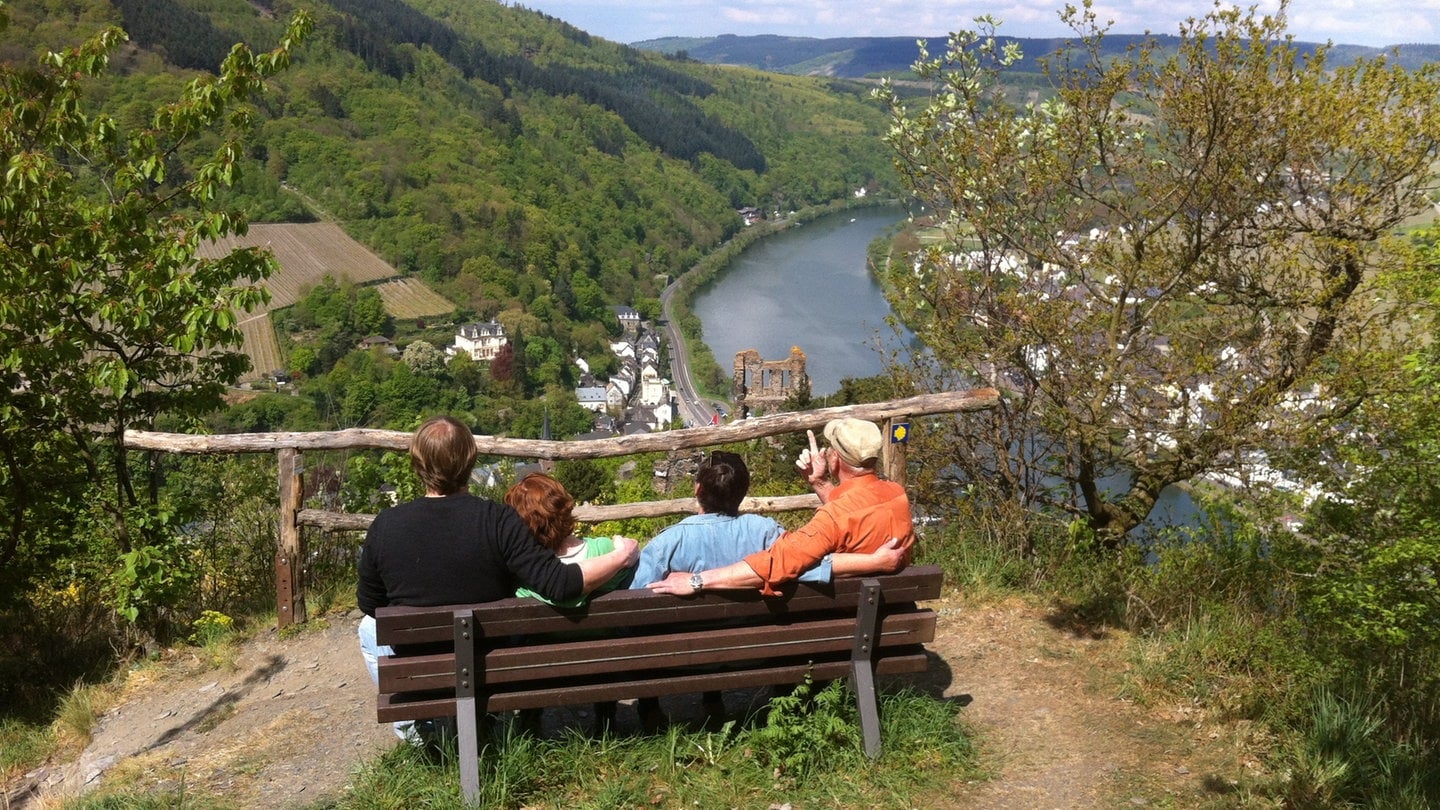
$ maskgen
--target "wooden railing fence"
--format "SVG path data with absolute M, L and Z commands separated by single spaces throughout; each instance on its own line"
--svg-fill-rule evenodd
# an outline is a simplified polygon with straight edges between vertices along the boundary
M 907 460 L 904 438 L 911 417 L 985 410 L 998 403 L 998 392 L 989 388 L 922 395 L 884 402 L 769 415 L 718 425 L 579 442 L 514 439 L 477 435 L 476 444 L 482 455 L 542 460 L 590 459 L 707 447 L 819 428 L 832 418 L 853 417 L 881 423 L 890 439 L 885 443 L 882 467 L 887 477 L 904 485 Z M 292 432 L 204 435 L 127 431 L 124 439 L 130 449 L 191 454 L 275 453 L 278 461 L 279 534 L 275 565 L 278 623 L 281 628 L 306 619 L 302 562 L 304 557 L 302 525 L 329 531 L 366 530 L 375 516 L 303 508 L 303 453 L 309 451 L 360 449 L 408 450 L 410 432 L 366 429 L 323 432 Z M 697 505 L 694 497 L 615 505 L 576 505 L 575 518 L 587 523 L 638 517 L 652 517 L 695 513 Z M 741 507 L 746 512 L 780 512 L 814 508 L 820 503 L 815 495 L 746 498 Z

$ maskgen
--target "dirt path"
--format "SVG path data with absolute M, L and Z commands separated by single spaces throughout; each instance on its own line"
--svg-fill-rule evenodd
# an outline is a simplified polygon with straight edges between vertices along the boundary
M 1101 808 L 1159 806 L 1194 807 L 1220 802 L 1232 783 L 1228 776 L 1242 760 L 1228 748 L 1229 733 L 1206 727 L 1184 710 L 1146 710 L 1120 697 L 1125 649 L 1124 638 L 1070 626 L 1054 614 L 1016 599 L 995 605 L 945 609 L 941 619 L 942 635 L 933 646 L 952 670 L 947 695 L 970 695 L 964 714 L 978 733 L 993 779 L 953 788 L 953 807 L 996 808 Z
M 47 808 L 60 803 L 56 800 L 88 789 L 103 780 L 125 780 L 172 790 L 183 784 L 189 791 L 222 795 L 244 807 L 286 807 L 313 802 L 343 789 L 357 765 L 395 743 L 394 734 L 374 721 L 374 689 L 360 657 L 354 634 L 358 615 L 331 618 L 325 626 L 282 641 L 272 630 L 244 645 L 232 671 L 214 669 L 191 653 L 162 667 L 144 667 L 131 672 L 125 687 L 126 701 L 104 715 L 79 760 L 32 774 L 32 798 L 17 807 Z
M 1201 727 L 1185 714 L 1145 711 L 1117 697 L 1124 640 L 1063 627 L 1042 609 L 1017 599 L 994 605 L 942 604 L 937 640 L 929 645 L 938 658 L 925 683 L 947 697 L 970 701 L 963 713 L 979 736 L 992 779 L 957 785 L 927 804 L 960 808 L 1111 808 L 1123 806 L 1195 806 L 1217 802 L 1242 758 L 1229 752 L 1223 734 Z M 331 618 L 327 626 L 283 641 L 269 631 L 244 647 L 233 671 L 217 670 L 192 657 L 175 666 L 142 668 L 131 673 L 124 702 L 103 717 L 89 746 L 77 762 L 40 769 L 27 775 L 25 791 L 10 785 L 13 807 L 44 808 L 108 779 L 128 781 L 222 795 L 242 806 L 281 807 L 308 804 L 343 790 L 356 766 L 395 743 L 389 729 L 374 722 L 374 692 L 355 647 L 355 615 Z

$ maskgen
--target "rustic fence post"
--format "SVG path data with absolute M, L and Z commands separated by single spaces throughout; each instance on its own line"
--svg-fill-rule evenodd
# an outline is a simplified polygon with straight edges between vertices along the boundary
M 885 478 L 902 486 L 906 485 L 906 467 L 908 458 L 907 443 L 910 426 L 909 417 L 901 415 L 889 418 L 886 422 L 885 435 L 882 446 L 882 468 Z
M 281 448 L 278 455 L 278 479 L 280 510 L 279 519 L 279 541 L 275 561 L 278 628 L 283 629 L 291 624 L 307 620 L 303 582 L 303 552 L 301 531 L 297 519 L 303 500 L 303 456 L 295 448 Z

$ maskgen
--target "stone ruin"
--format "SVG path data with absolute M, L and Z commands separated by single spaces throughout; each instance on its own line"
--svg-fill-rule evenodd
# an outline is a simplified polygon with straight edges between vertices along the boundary
M 734 363 L 733 392 L 738 418 L 778 407 L 790 397 L 808 385 L 808 377 L 806 373 L 806 354 L 798 347 L 792 346 L 788 358 L 781 360 L 763 360 L 757 350 L 751 349 L 736 353 Z

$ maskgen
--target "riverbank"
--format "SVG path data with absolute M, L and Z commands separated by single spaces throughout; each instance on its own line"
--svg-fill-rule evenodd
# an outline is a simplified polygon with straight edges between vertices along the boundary
M 867 198 L 862 200 L 847 199 L 803 209 L 776 220 L 764 220 L 746 228 L 708 254 L 668 286 L 662 299 L 666 319 L 673 325 L 681 345 L 674 349 L 682 353 L 681 362 L 687 365 L 698 395 L 729 402 L 731 397 L 731 374 L 728 361 L 722 366 L 705 340 L 703 322 L 693 309 L 695 300 L 721 278 L 745 251 L 769 238 L 785 234 L 793 229 L 826 217 L 853 211 L 900 205 L 898 201 Z

